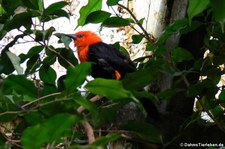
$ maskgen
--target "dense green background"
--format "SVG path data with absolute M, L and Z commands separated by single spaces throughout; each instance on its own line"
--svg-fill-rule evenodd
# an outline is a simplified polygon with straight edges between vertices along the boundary
M 54 27 L 46 28 L 39 30 L 32 28 L 32 18 L 36 17 L 44 24 L 49 21 L 58 18 L 65 17 L 69 19 L 69 15 L 63 8 L 69 3 L 61 1 L 44 8 L 42 0 L 0 0 L 0 40 L 4 37 L 6 33 L 14 29 L 20 29 L 21 25 L 26 28 L 1 50 L 0 67 L 0 148 L 15 148 L 38 149 L 42 147 L 55 148 L 59 147 L 72 148 L 89 148 L 106 147 L 108 143 L 117 140 L 128 148 L 132 146 L 138 148 L 178 148 L 181 142 L 221 143 L 225 143 L 225 119 L 224 115 L 225 97 L 224 87 L 217 86 L 222 74 L 224 74 L 225 46 L 224 24 L 225 16 L 225 0 L 188 0 L 187 17 L 171 24 L 168 22 L 162 35 L 157 39 L 152 39 L 142 26 L 143 19 L 137 20 L 129 9 L 119 4 L 117 0 L 108 0 L 106 5 L 111 6 L 117 5 L 132 14 L 130 18 L 123 18 L 102 10 L 102 0 L 89 0 L 88 4 L 80 9 L 80 17 L 78 21 L 78 26 L 83 26 L 89 23 L 100 23 L 102 27 L 111 27 L 134 26 L 141 29 L 141 33 L 132 36 L 133 44 L 139 44 L 142 40 L 146 40 L 146 51 L 152 51 L 153 55 L 148 57 L 144 57 L 134 60 L 135 64 L 139 63 L 138 71 L 127 76 L 121 81 L 101 79 L 96 79 L 87 83 L 85 96 L 76 88 L 81 86 L 90 72 L 91 63 L 78 64 L 78 61 L 69 47 L 70 40 L 61 34 L 54 34 Z M 145 116 L 152 109 L 144 109 L 139 99 L 144 97 L 157 105 L 166 102 L 168 109 L 163 112 L 160 106 L 156 108 L 160 111 L 155 119 L 148 115 L 145 121 L 130 121 L 117 127 L 117 111 L 124 105 L 133 101 Z M 37 42 L 37 46 L 32 47 L 27 54 L 17 56 L 8 50 L 20 39 L 26 36 L 30 36 Z M 166 42 L 173 33 L 178 33 L 182 36 L 176 49 L 168 50 Z M 88 140 L 83 127 L 83 122 L 89 123 L 93 128 L 97 139 L 92 143 L 88 145 Z M 55 70 L 50 66 L 57 61 L 67 70 L 67 74 L 57 79 Z M 60 42 L 64 43 L 66 48 L 58 48 L 48 45 L 48 40 L 53 36 L 57 36 Z M 104 96 L 101 102 L 94 103 L 88 100 L 97 95 Z M 206 112 L 214 122 L 209 122 L 201 119 L 202 111 Z M 170 88 L 162 89 L 165 84 L 162 80 L 168 77 L 171 81 Z M 27 11 L 20 13 L 14 12 L 19 7 L 24 7 Z M 84 106 L 88 110 L 81 112 L 77 112 L 77 107 Z M 193 113 L 194 97 L 197 101 L 197 111 Z M 26 61 L 26 69 L 23 73 L 20 65 Z M 40 80 L 30 77 L 39 72 Z M 151 86 L 146 91 L 140 90 L 147 85 Z M 203 59 L 203 54 L 208 49 L 208 55 Z M 199 80 L 199 76 L 205 76 L 205 80 Z M 41 57 L 41 52 L 46 53 L 45 58 Z M 215 95 L 220 91 L 219 96 L 216 100 Z M 12 74 L 15 70 L 18 74 Z M 167 20 L 171 19 L 167 16 Z

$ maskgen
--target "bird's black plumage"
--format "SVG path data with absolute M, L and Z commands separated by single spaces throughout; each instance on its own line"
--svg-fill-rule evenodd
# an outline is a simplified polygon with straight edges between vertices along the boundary
M 122 79 L 124 77 L 126 73 L 130 73 L 135 71 L 136 69 L 135 65 L 133 63 L 127 56 L 112 45 L 107 44 L 103 42 L 100 42 L 89 46 L 88 59 L 88 61 L 93 62 L 94 62 L 93 66 L 92 67 L 92 76 L 95 78 L 99 78 L 97 77 L 103 78 L 114 79 L 116 78 L 115 71 L 118 71 L 120 74 Z

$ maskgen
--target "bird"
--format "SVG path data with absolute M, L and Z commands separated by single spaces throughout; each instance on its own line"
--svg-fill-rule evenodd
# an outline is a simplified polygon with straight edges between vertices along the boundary
M 122 52 L 113 45 L 112 44 L 108 44 L 102 41 L 101 37 L 99 36 L 95 33 L 91 31 L 80 31 L 74 34 L 64 34 L 64 35 L 69 37 L 73 40 L 75 48 L 76 46 L 77 48 L 78 58 L 82 64 L 82 62 L 92 62 L 91 75 L 94 78 L 100 78 L 111 79 L 120 80 L 124 78 L 124 77 L 127 73 L 131 73 L 136 71 L 136 67 L 129 57 Z
M 95 78 L 99 78 L 110 79 L 120 80 L 124 78 L 126 74 L 131 73 L 137 71 L 136 67 L 129 57 L 127 56 L 113 45 L 103 42 L 101 38 L 95 33 L 90 31 L 80 31 L 74 34 L 63 34 L 66 36 L 70 37 L 74 42 L 74 46 L 77 47 L 78 57 L 81 63 L 82 62 L 93 62 L 91 76 Z M 138 99 L 140 100 L 149 116 L 157 120 L 159 116 L 158 111 L 154 103 L 143 97 L 144 98 Z

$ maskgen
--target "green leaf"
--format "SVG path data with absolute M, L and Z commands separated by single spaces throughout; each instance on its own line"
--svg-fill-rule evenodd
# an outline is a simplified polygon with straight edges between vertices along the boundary
M 172 24 L 166 27 L 163 33 L 159 38 L 157 41 L 157 45 L 161 45 L 165 43 L 168 38 L 169 38 L 171 34 L 179 30 L 184 28 L 184 26 L 188 25 L 188 19 L 180 19 L 182 20 L 178 20 L 176 21 Z
M 192 54 L 187 50 L 182 48 L 174 48 L 176 49 L 172 50 L 171 56 L 172 60 L 174 60 L 176 62 L 180 62 L 188 60 L 192 60 L 194 58 Z
M 50 84 L 46 84 L 46 82 L 43 86 L 42 91 L 43 92 L 41 92 L 43 96 L 55 93 L 58 91 L 55 85 Z M 48 97 L 45 101 L 53 100 L 56 98 L 52 97 Z
M 25 75 L 31 74 L 35 72 L 38 67 L 39 67 L 41 63 L 40 64 L 40 59 L 39 54 L 35 54 L 37 55 L 33 55 L 33 56 L 28 59 L 30 60 L 28 60 L 26 65 L 27 67 L 25 71 Z
M 0 113 L 2 113 L 8 111 L 18 111 L 22 109 L 18 107 L 19 106 L 12 102 L 12 99 L 13 101 L 12 97 L 9 96 L 7 97 L 6 98 L 7 94 L 11 94 L 10 92 L 6 92 L 2 90 L 1 89 L 0 94 L 0 100 L 1 100 L 0 104 L 1 102 L 0 107 Z M 16 119 L 13 119 L 18 116 L 18 113 L 7 113 L 9 114 L 0 115 L 0 120 L 2 123 L 11 121 L 12 123 L 12 121 Z M 2 89 L 2 87 L 0 88 Z M 3 95 L 4 94 L 6 95 Z
M 30 80 L 27 80 L 25 76 L 21 75 L 12 75 L 8 76 L 5 80 L 4 78 L 3 87 L 5 90 L 11 89 L 15 90 L 18 93 L 22 95 L 27 95 L 31 97 L 37 97 L 37 90 L 34 85 Z
M 152 71 L 155 69 L 150 69 L 150 68 L 148 69 L 141 69 L 133 73 L 130 73 L 125 76 L 122 81 L 123 84 L 126 89 L 139 90 L 143 88 L 144 87 L 149 84 L 156 79 L 158 75 L 159 75 L 157 71 Z
M 149 123 L 141 122 L 129 121 L 131 122 L 129 122 L 124 126 L 125 130 L 128 130 L 133 132 L 138 135 L 141 139 L 145 141 L 157 143 L 161 143 L 162 141 L 162 137 L 160 132 L 156 127 Z
M 39 73 L 40 79 L 45 83 L 53 85 L 55 85 L 56 78 L 57 76 L 55 70 L 53 69 L 48 65 L 44 65 L 40 68 Z
M 13 0 L 3 0 L 5 1 L 0 1 L 0 2 L 9 15 L 13 15 L 15 10 L 20 6 L 22 6 L 23 5 L 21 0 L 15 0 L 17 1 Z
M 65 17 L 69 19 L 69 14 L 64 10 L 63 9 L 67 4 L 67 2 L 65 1 L 60 1 L 55 3 L 54 3 L 47 7 L 45 11 L 44 10 L 44 15 L 41 16 L 40 20 L 43 22 L 52 21 L 50 20 L 56 19 L 61 17 Z M 40 6 L 39 7 L 40 9 Z
M 210 110 L 210 111 L 213 115 L 214 117 L 218 118 L 220 116 L 224 117 L 222 116 L 224 116 L 224 112 L 223 107 L 222 107 L 219 105 L 217 105 L 217 106 Z
M 28 122 L 30 124 L 35 125 L 41 122 L 42 120 L 43 122 L 44 117 L 38 112 L 34 111 L 36 112 L 29 111 L 31 112 L 26 113 L 24 116 L 24 117 L 27 123 Z
M 143 18 L 139 20 L 138 23 L 142 25 L 143 25 L 143 23 L 145 20 L 145 18 Z
M 18 74 L 23 74 L 23 69 L 20 65 L 20 58 L 14 54 L 9 51 L 6 52 L 6 53 L 11 61 L 11 62 Z
M 81 97 L 78 95 L 77 94 L 74 101 L 85 108 L 86 109 L 90 111 L 91 111 L 92 114 L 97 113 L 98 110 L 96 106 L 90 101 Z
M 188 6 L 189 6 L 187 11 L 189 20 L 189 24 L 191 24 L 191 22 L 192 18 L 204 11 L 209 5 L 209 0 L 189 0 L 189 4 Z M 220 5 L 221 4 L 217 2 L 219 1 L 215 2 Z M 222 3 L 223 0 L 221 0 Z
M 130 58 L 130 54 L 129 53 L 126 49 L 125 47 L 121 46 L 120 45 L 119 50 L 125 54 L 126 56 Z
M 92 143 L 93 145 L 105 147 L 107 146 L 109 142 L 115 141 L 119 139 L 120 137 L 121 139 L 121 134 L 112 133 L 114 134 L 109 134 L 103 137 L 99 137 L 95 140 L 96 141 Z
M 78 61 L 73 52 L 71 49 L 60 48 L 55 50 L 60 51 L 60 55 L 64 58 L 63 60 L 59 55 L 58 58 L 59 64 L 65 68 L 71 67 L 70 66 L 70 64 L 64 60 L 65 59 L 74 65 L 75 67 L 78 63 Z
M 52 4 L 45 9 L 45 13 L 48 15 L 53 14 L 67 5 L 67 2 L 65 1 L 59 1 L 61 2 L 57 2 Z
M 63 75 L 59 77 L 57 81 L 57 83 L 58 91 L 62 91 L 65 90 L 64 80 L 66 77 L 66 75 Z
M 19 27 L 23 26 L 28 29 L 30 29 L 32 24 L 31 13 L 27 12 L 25 12 L 17 14 L 14 16 L 9 20 L 8 20 L 4 26 L 4 29 L 8 31 L 13 30 L 11 29 L 21 28 Z
M 43 64 L 46 65 L 53 65 L 56 61 L 56 56 L 54 55 L 50 55 L 46 57 L 45 57 L 43 61 Z
M 29 50 L 27 54 L 20 54 L 19 56 L 21 60 L 21 64 L 22 63 L 27 59 L 30 58 L 35 55 L 38 55 L 44 48 L 44 46 L 35 46 L 33 47 Z
M 61 9 L 60 9 L 58 10 L 57 10 L 53 13 L 52 14 L 44 15 L 41 19 L 42 22 L 45 22 L 50 21 L 54 19 L 60 18 L 61 17 L 65 17 L 69 19 L 69 15 L 65 10 Z
M 128 57 L 130 57 L 129 53 L 124 47 L 119 44 L 119 42 L 117 42 L 113 44 L 114 46 L 122 52 Z
M 115 105 L 104 106 L 106 107 L 100 108 L 98 109 L 97 113 L 92 113 L 92 117 L 91 122 L 92 124 L 96 129 L 101 128 L 105 126 L 109 126 L 110 124 L 115 123 L 116 120 L 118 115 L 118 105 L 114 104 Z
M 49 39 L 54 31 L 55 31 L 55 29 L 52 25 L 50 28 L 44 31 L 44 40 L 49 40 Z
M 107 0 L 107 4 L 108 6 L 112 6 L 117 5 L 120 0 Z
M 225 101 L 225 90 L 222 90 L 220 94 L 219 93 L 219 98 L 221 101 Z
M 159 46 L 156 50 L 155 48 L 154 55 L 156 56 L 160 56 L 167 53 L 168 52 L 165 46 L 163 45 L 164 46 Z
M 73 126 L 75 122 L 79 122 L 80 120 L 80 118 L 74 115 L 66 114 L 59 114 L 51 118 L 43 123 L 38 124 L 31 127 L 29 127 L 24 131 L 22 135 L 21 142 L 24 148 L 29 149 L 39 149 L 45 144 L 50 143 L 59 139 L 63 137 L 66 132 L 71 132 L 72 130 L 72 126 Z
M 165 100 L 169 100 L 174 96 L 179 93 L 183 91 L 182 89 L 178 88 L 171 88 L 173 89 L 168 89 L 159 93 L 158 92 L 158 97 L 161 99 Z
M 40 0 L 22 0 L 23 4 L 29 8 L 38 10 L 39 8 L 39 1 L 42 1 Z
M 119 17 L 111 17 L 107 19 L 102 23 L 102 26 L 107 27 L 119 27 L 126 26 L 130 25 L 130 21 L 126 19 Z
M 95 11 L 89 14 L 86 19 L 85 24 L 92 23 L 100 23 L 104 21 L 105 20 L 110 17 L 111 13 L 105 11 L 99 10 L 100 11 Z
M 190 32 L 194 31 L 202 26 L 202 28 L 204 24 L 202 23 L 204 22 L 196 21 L 195 20 L 191 22 L 191 25 L 186 26 L 180 30 L 180 33 L 185 35 L 186 34 Z
M 40 41 L 44 41 L 44 37 L 43 32 L 42 30 L 35 30 L 34 35 L 35 33 L 35 41 L 38 41 L 36 42 Z
M 90 82 L 86 85 L 86 88 L 91 92 L 98 95 L 106 97 L 109 99 L 114 100 L 119 100 L 127 98 L 133 98 L 133 96 L 131 92 L 127 90 L 124 89 L 121 82 L 117 80 L 111 80 L 99 78 L 96 79 Z
M 50 27 L 50 28 L 44 31 L 40 30 L 35 30 L 34 34 L 35 32 L 35 41 L 42 41 L 49 40 L 49 39 L 54 31 L 55 31 L 55 28 L 54 27 Z
M 53 35 L 57 36 L 59 39 L 58 43 L 59 42 L 60 43 L 64 43 L 66 49 L 69 49 L 69 44 L 71 43 L 72 39 L 64 34 L 62 33 L 57 33 Z
M 216 21 L 220 22 L 223 30 L 224 30 L 225 16 L 225 1 L 223 0 L 210 0 L 210 2 L 212 6 L 213 13 L 213 17 L 214 17 Z
M 79 86 L 83 84 L 86 79 L 87 75 L 89 75 L 91 71 L 91 63 L 85 63 L 87 62 L 83 63 L 82 63 L 73 68 L 69 67 L 67 73 L 66 77 L 64 81 L 66 89 L 66 91 L 71 92 L 69 91 L 73 91 Z
M 11 61 L 6 53 L 7 52 L 2 52 L 0 56 L 0 73 L 10 74 L 15 70 L 13 65 Z
M 95 12 L 93 11 L 101 10 L 102 6 L 102 0 L 88 0 L 88 4 L 80 9 L 80 13 L 79 11 L 80 16 L 78 20 L 78 26 L 83 26 L 85 23 L 86 19 L 90 13 Z
M 141 42 L 143 38 L 143 36 L 141 35 L 133 35 L 132 38 L 132 43 L 137 44 Z
M 3 7 L 1 3 L 0 6 L 0 16 L 1 16 L 6 13 L 6 12 Z

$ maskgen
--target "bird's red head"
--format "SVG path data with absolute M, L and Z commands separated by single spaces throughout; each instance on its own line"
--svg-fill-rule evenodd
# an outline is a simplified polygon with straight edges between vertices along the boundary
M 78 47 L 84 47 L 100 42 L 102 42 L 102 39 L 96 34 L 90 31 L 80 31 L 75 34 L 75 38 L 73 38 L 75 46 Z

